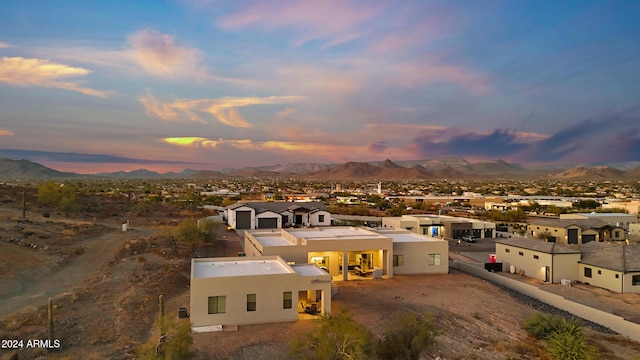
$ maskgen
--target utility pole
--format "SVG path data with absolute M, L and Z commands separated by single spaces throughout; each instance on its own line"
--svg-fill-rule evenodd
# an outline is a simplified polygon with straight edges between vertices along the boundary
M 48 339 L 50 344 L 53 344 L 54 340 L 54 336 L 53 317 L 53 307 L 52 298 L 48 298 Z

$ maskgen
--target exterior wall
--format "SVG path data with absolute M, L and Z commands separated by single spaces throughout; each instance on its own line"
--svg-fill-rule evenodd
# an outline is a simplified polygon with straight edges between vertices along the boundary
M 640 236 L 640 224 L 631 224 L 630 223 L 629 228 L 630 235 Z
M 310 214 L 310 225 L 313 226 L 330 226 L 331 224 L 331 214 L 327 211 L 317 211 Z M 324 215 L 324 220 L 320 221 L 321 214 L 323 217 Z
M 581 254 L 576 253 L 574 254 L 555 254 L 553 260 L 552 270 L 553 278 L 553 283 L 560 283 L 563 278 L 568 280 L 574 281 L 578 279 L 578 264 L 581 258 Z
M 623 275 L 623 292 L 625 293 L 629 293 L 640 294 L 640 284 L 634 286 L 632 282 L 632 278 L 635 274 L 635 276 L 640 276 L 640 271 L 636 271 L 638 272 L 629 272 Z
M 419 222 L 414 219 L 409 219 L 401 217 L 382 217 L 382 227 L 385 228 L 401 229 L 405 230 L 409 230 L 416 233 L 420 233 L 420 226 Z
M 554 283 L 559 283 L 562 278 L 574 280 L 577 279 L 577 264 L 580 259 L 580 253 L 570 254 L 552 254 L 496 243 L 496 260 L 503 263 L 503 271 L 510 271 L 510 265 L 515 266 L 516 272 L 523 270 L 525 276 L 544 281 L 546 276 L 544 267 L 548 265 L 550 272 L 550 280 Z M 536 260 L 535 256 L 539 257 Z
M 601 205 L 605 209 L 622 208 L 626 210 L 630 214 L 634 215 L 638 215 L 639 214 L 640 206 L 640 201 L 631 201 L 627 202 L 615 202 Z
M 282 274 L 201 278 L 191 278 L 190 293 L 190 319 L 193 328 L 217 325 L 236 325 L 293 321 L 298 320 L 299 303 L 298 292 L 308 290 L 323 290 L 323 302 L 321 308 L 326 313 L 330 313 L 331 307 L 331 280 L 329 275 L 309 276 L 301 276 L 296 273 Z M 209 296 L 226 296 L 226 312 L 219 314 L 208 314 L 208 300 Z M 283 309 L 283 292 L 292 292 L 292 309 Z M 247 294 L 256 294 L 256 311 L 247 311 Z
M 282 218 L 280 214 L 270 211 L 265 211 L 265 212 L 255 215 L 256 221 L 255 219 L 255 224 L 254 228 L 257 228 L 259 221 L 256 219 L 265 218 L 276 218 L 277 220 L 277 228 L 282 228 Z M 254 222 L 252 219 L 252 223 Z
M 623 289 L 623 282 L 624 280 L 623 273 L 590 265 L 580 263 L 578 267 L 579 276 L 578 280 L 581 282 L 613 291 L 613 292 L 622 293 Z M 585 276 L 585 268 L 591 269 L 591 277 Z M 618 277 L 616 280 L 616 274 Z
M 535 286 L 527 283 L 494 273 L 485 270 L 479 267 L 461 262 L 453 261 L 452 267 L 481 278 L 483 278 L 502 285 L 521 293 L 539 300 L 545 303 L 568 312 L 574 315 L 593 322 L 607 327 L 636 341 L 640 341 L 640 324 L 625 320 L 623 317 L 616 315 L 575 302 L 558 295 L 543 290 L 544 287 Z
M 252 214 L 251 219 L 251 229 L 255 229 L 256 225 L 255 214 L 255 210 L 252 208 L 244 206 L 241 206 L 241 207 L 230 210 L 227 211 L 228 221 L 229 226 L 230 226 L 235 229 L 236 227 L 236 211 L 251 211 Z
M 393 255 L 403 255 L 403 265 L 393 267 L 394 274 L 445 274 L 449 272 L 448 249 L 448 241 L 430 241 L 426 242 L 393 242 Z M 428 265 L 428 258 L 429 254 L 440 254 L 440 265 Z

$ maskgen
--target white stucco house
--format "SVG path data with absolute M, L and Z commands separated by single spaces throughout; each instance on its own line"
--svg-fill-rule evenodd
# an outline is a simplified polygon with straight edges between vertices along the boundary
M 244 203 L 239 203 L 226 207 L 224 211 L 227 223 L 231 228 L 247 230 L 252 229 L 274 229 L 298 226 L 331 226 L 331 215 L 326 209 L 324 203 L 320 202 L 307 202 L 303 203 L 287 202 L 246 202 Z

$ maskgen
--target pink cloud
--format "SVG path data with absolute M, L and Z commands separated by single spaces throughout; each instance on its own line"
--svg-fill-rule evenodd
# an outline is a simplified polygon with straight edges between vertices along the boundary
M 271 30 L 290 26 L 294 26 L 302 30 L 300 36 L 296 42 L 299 45 L 311 40 L 316 39 L 335 37 L 344 38 L 345 34 L 353 32 L 357 26 L 369 20 L 382 11 L 386 5 L 382 2 L 367 2 L 361 3 L 333 0 L 324 1 L 308 0 L 301 1 L 287 1 L 269 2 L 259 1 L 236 13 L 220 18 L 217 23 L 223 29 L 235 30 L 247 27 L 256 27 Z
M 149 72 L 155 75 L 163 75 L 167 76 L 185 74 L 197 74 L 203 72 L 200 65 L 202 55 L 199 50 L 185 47 L 177 45 L 174 37 L 167 34 L 163 34 L 153 29 L 144 29 L 128 37 L 128 43 L 133 52 L 133 56 L 140 66 Z
M 13 136 L 16 134 L 13 132 L 8 130 L 2 129 L 0 129 L 0 136 Z

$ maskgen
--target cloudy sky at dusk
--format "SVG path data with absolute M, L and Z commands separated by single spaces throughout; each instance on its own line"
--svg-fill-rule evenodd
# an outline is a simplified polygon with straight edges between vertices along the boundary
M 409 160 L 459 156 L 471 161 L 501 159 L 526 165 L 640 161 L 640 2 L 636 1 L 232 1 L 183 0 L 167 1 L 25 1 L 4 2 L 0 16 L 0 149 L 33 150 L 33 159 L 57 170 L 87 172 L 146 169 L 157 170 L 214 169 L 301 162 L 339 163 L 348 161 Z

